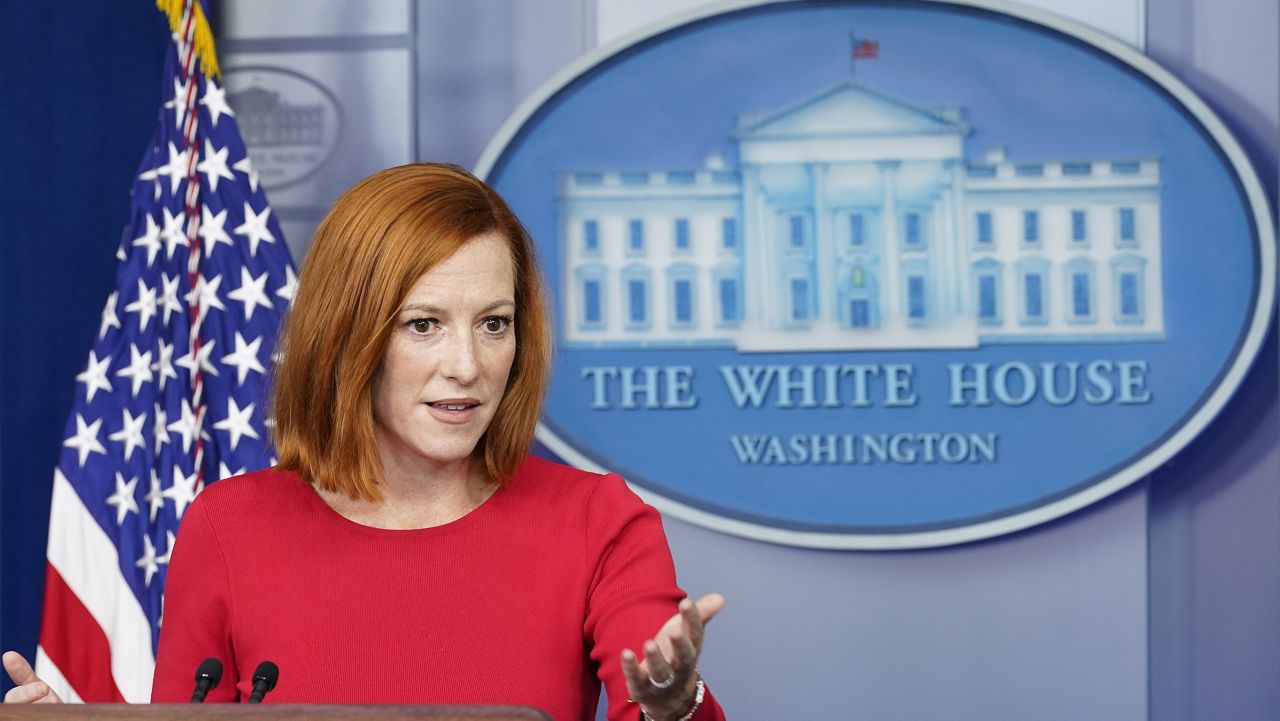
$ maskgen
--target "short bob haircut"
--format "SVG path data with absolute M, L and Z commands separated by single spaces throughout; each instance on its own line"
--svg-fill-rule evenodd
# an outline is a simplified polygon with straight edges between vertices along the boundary
M 298 472 L 304 480 L 325 491 L 342 492 L 354 499 L 379 500 L 382 469 L 374 433 L 372 387 L 402 303 L 417 280 L 478 235 L 494 232 L 506 239 L 514 265 L 516 353 L 504 395 L 490 425 L 477 444 L 472 458 L 482 459 L 489 483 L 507 484 L 530 447 L 548 380 L 551 344 L 543 290 L 530 237 L 505 201 L 490 187 L 458 166 L 423 163 L 389 168 L 360 181 L 337 200 L 318 227 L 300 275 L 297 294 L 280 338 L 283 356 L 275 372 L 274 437 L 281 468 Z

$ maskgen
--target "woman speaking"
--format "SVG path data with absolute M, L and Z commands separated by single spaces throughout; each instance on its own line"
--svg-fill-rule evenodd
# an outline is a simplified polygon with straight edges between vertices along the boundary
M 278 466 L 213 484 L 188 508 L 171 558 L 152 701 L 186 701 L 191 695 L 192 673 L 207 656 L 221 660 L 226 674 L 207 700 L 234 701 L 250 696 L 254 669 L 268 659 L 281 669 L 272 702 L 513 704 L 539 707 L 559 721 L 592 720 L 602 682 L 609 694 L 609 721 L 721 719 L 725 716 L 696 670 L 705 624 L 724 604 L 719 594 L 690 602 L 676 585 L 673 564 L 657 512 L 639 500 L 617 476 L 600 476 L 528 456 L 550 368 L 550 326 L 530 238 L 505 202 L 485 184 L 457 167 L 419 163 L 386 170 L 361 181 L 338 200 L 316 231 L 283 334 L 272 405 Z M 21 657 L 9 652 L 4 665 L 17 684 L 6 701 L 55 700 Z

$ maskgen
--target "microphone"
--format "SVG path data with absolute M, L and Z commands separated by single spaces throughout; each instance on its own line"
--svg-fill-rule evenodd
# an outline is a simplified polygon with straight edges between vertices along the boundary
M 263 661 L 256 668 L 253 675 L 252 690 L 248 703 L 260 703 L 265 695 L 275 687 L 279 676 L 279 669 L 275 663 L 268 661 Z
M 191 703 L 203 703 L 208 692 L 219 684 L 223 671 L 223 666 L 218 659 L 211 657 L 201 662 L 195 674 L 195 687 L 191 699 Z

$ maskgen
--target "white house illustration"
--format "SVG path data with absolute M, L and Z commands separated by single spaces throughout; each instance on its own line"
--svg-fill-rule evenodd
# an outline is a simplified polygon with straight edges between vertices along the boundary
M 603 169 L 563 171 L 558 178 L 558 209 L 564 277 L 561 289 L 562 338 L 568 348 L 629 348 L 684 346 L 729 347 L 749 351 L 975 347 L 982 344 L 1158 340 L 1163 338 L 1159 159 L 1152 158 L 1011 161 L 997 148 L 978 161 L 964 158 L 964 140 L 969 131 L 960 108 L 924 109 L 848 79 L 774 112 L 741 115 L 731 138 L 737 143 L 738 167 L 728 167 L 722 154 L 710 153 L 702 168 L 654 170 Z

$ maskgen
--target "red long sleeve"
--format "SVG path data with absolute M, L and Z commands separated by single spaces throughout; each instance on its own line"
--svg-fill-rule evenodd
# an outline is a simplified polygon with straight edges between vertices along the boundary
M 491 703 L 535 706 L 561 721 L 592 719 L 601 680 L 610 691 L 610 721 L 635 721 L 641 714 L 628 703 L 617 657 L 624 646 L 637 650 L 674 612 L 683 594 L 676 586 L 672 562 L 657 512 L 642 503 L 616 476 L 597 476 L 530 457 L 512 482 L 467 516 L 437 528 L 397 531 L 363 527 L 338 515 L 292 473 L 265 471 L 218 482 L 203 492 L 186 512 L 171 561 L 153 695 L 155 701 L 185 701 L 190 695 L 193 671 L 204 657 L 219 657 L 226 669 L 223 682 L 207 698 L 220 702 L 248 697 L 253 669 L 261 660 L 273 660 L 282 671 L 268 702 L 416 703 Z M 710 695 L 695 718 L 704 721 L 724 718 Z

